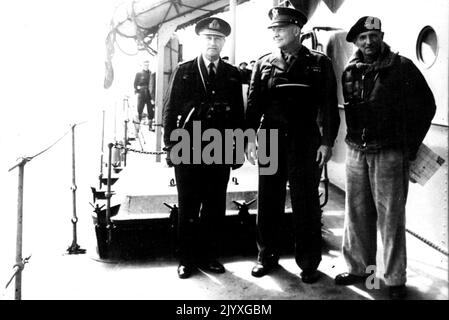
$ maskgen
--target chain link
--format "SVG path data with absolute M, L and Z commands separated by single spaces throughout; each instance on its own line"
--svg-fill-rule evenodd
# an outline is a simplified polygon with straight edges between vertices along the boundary
M 159 155 L 166 154 L 166 152 L 164 151 L 155 152 L 139 150 L 127 147 L 125 147 L 120 144 L 116 143 L 114 146 L 116 149 L 125 150 L 128 152 L 133 152 L 143 154 L 155 155 Z

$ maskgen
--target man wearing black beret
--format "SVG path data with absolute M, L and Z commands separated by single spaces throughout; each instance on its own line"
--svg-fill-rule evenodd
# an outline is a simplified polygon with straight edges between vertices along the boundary
M 231 166 L 221 159 L 221 163 L 209 163 L 202 157 L 196 159 L 195 154 L 204 155 L 203 151 L 207 145 L 203 145 L 202 139 L 204 131 L 216 128 L 224 137 L 224 130 L 242 128 L 244 124 L 244 109 L 240 75 L 239 70 L 219 57 L 225 43 L 225 38 L 231 33 L 231 26 L 225 21 L 215 17 L 203 19 L 196 24 L 195 31 L 200 38 L 201 52 L 195 59 L 182 63 L 177 67 L 172 75 L 164 103 L 163 118 L 165 151 L 167 151 L 167 164 L 174 166 L 178 197 L 179 212 L 178 227 L 179 257 L 178 276 L 183 279 L 188 278 L 197 267 L 209 272 L 224 273 L 226 268 L 216 259 L 219 257 L 220 227 L 223 223 L 226 207 L 226 195 Z M 176 142 L 171 139 L 172 134 L 177 128 L 189 133 L 190 140 L 189 155 L 186 162 L 179 162 L 172 158 L 171 151 Z M 196 127 L 200 132 L 197 137 L 194 133 Z
M 376 265 L 376 234 L 380 231 L 384 252 L 384 278 L 392 299 L 403 298 L 406 294 L 406 274 L 405 209 L 408 189 L 409 173 L 409 161 L 415 159 L 419 147 L 429 128 L 436 109 L 433 95 L 422 74 L 410 60 L 390 50 L 389 46 L 384 42 L 381 21 L 376 17 L 366 16 L 359 19 L 347 34 L 347 41 L 355 44 L 358 49 L 350 60 L 342 75 L 343 92 L 345 101 L 345 113 L 347 126 L 346 189 L 346 210 L 343 246 L 343 254 L 350 272 L 338 275 L 335 280 L 337 285 L 349 285 L 365 281 L 368 275 L 367 267 Z
M 278 265 L 280 251 L 279 244 L 280 223 L 285 210 L 285 201 L 287 182 L 289 180 L 295 235 L 295 261 L 302 270 L 301 279 L 306 283 L 316 282 L 320 275 L 317 270 L 321 260 L 321 216 L 318 189 L 320 178 L 320 169 L 331 157 L 333 144 L 338 132 L 339 122 L 336 82 L 331 60 L 323 54 L 308 49 L 300 43 L 301 28 L 307 21 L 307 17 L 301 12 L 295 9 L 286 7 L 275 7 L 269 11 L 270 25 L 277 51 L 262 57 L 257 61 L 253 69 L 249 92 L 246 116 L 247 127 L 254 129 L 278 130 L 278 141 L 269 142 L 278 144 L 278 171 L 272 175 L 263 175 L 259 169 L 258 211 L 257 222 L 258 234 L 257 243 L 259 251 L 257 263 L 252 270 L 252 276 L 261 277 L 273 271 Z M 246 150 L 247 159 L 254 165 L 257 158 L 256 141 L 249 141 Z M 259 168 L 264 166 L 259 162 Z

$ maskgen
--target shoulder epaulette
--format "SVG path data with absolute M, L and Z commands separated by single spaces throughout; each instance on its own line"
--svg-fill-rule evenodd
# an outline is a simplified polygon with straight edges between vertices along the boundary
M 189 60 L 178 62 L 178 67 L 180 67 L 184 65 L 189 63 L 193 63 L 194 62 L 192 61 L 196 59 L 192 59 L 190 60 Z
M 327 57 L 327 55 L 320 51 L 319 51 L 313 49 L 309 49 L 311 53 L 312 53 L 323 56 Z

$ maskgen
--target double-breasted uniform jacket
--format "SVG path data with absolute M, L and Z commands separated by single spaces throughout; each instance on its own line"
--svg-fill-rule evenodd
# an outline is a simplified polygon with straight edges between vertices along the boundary
M 214 88 L 211 88 L 208 78 L 208 74 L 201 55 L 192 60 L 180 64 L 175 70 L 170 82 L 164 101 L 163 121 L 165 150 L 169 150 L 177 141 L 170 141 L 170 136 L 173 130 L 180 128 L 188 130 L 191 135 L 193 121 L 201 121 L 201 129 L 203 131 L 209 128 L 214 128 L 219 130 L 230 129 L 243 128 L 244 124 L 244 109 L 240 74 L 237 68 L 227 63 L 220 59 L 217 67 Z
M 292 134 L 299 139 L 318 141 L 322 145 L 332 146 L 337 135 L 340 122 L 336 90 L 336 81 L 331 61 L 325 55 L 302 46 L 295 61 L 289 66 L 284 59 L 280 51 L 263 56 L 254 66 L 249 92 L 246 116 L 247 125 L 251 128 L 276 128 Z M 319 126 L 323 129 L 320 135 Z
M 220 60 L 216 70 L 215 81 L 211 81 L 201 56 L 190 61 L 180 64 L 173 73 L 165 98 L 163 114 L 164 137 L 165 149 L 169 156 L 171 148 L 178 142 L 169 140 L 171 133 L 178 128 L 183 128 L 190 133 L 191 140 L 200 138 L 193 135 L 194 121 L 201 121 L 201 136 L 205 130 L 210 128 L 217 129 L 221 132 L 225 129 L 243 128 L 244 123 L 244 110 L 240 74 L 237 68 Z M 189 164 L 183 163 L 174 166 L 175 176 L 177 185 L 179 210 L 178 229 L 178 252 L 181 263 L 190 264 L 194 260 L 211 260 L 219 256 L 220 230 L 226 209 L 226 193 L 231 164 L 207 164 L 202 158 L 200 163 L 193 163 L 193 153 L 198 151 L 193 147 L 194 141 L 190 141 L 191 155 Z M 201 152 L 206 143 L 202 143 Z

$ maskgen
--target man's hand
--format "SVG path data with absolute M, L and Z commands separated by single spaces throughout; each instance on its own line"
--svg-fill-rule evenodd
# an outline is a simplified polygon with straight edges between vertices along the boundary
M 248 143 L 245 149 L 245 154 L 249 162 L 253 165 L 255 165 L 255 163 L 257 160 L 257 147 L 255 142 L 248 142 Z
M 162 149 L 165 151 L 166 151 L 166 163 L 168 167 L 173 167 L 174 165 L 172 161 L 171 160 L 170 156 L 171 148 L 168 148 L 166 147 Z
M 317 152 L 316 161 L 319 162 L 319 167 L 321 167 L 328 162 L 332 155 L 332 148 L 328 146 L 324 145 L 322 145 L 318 148 Z

